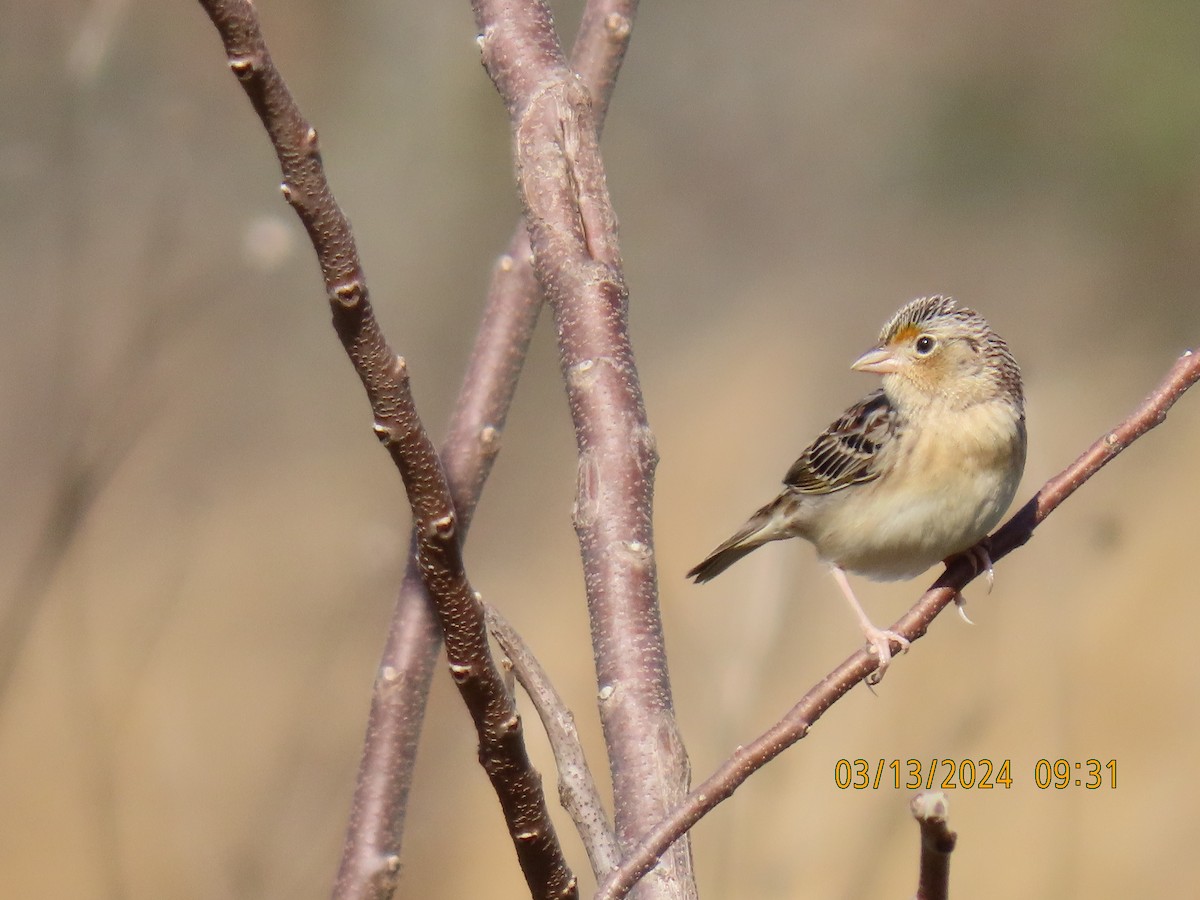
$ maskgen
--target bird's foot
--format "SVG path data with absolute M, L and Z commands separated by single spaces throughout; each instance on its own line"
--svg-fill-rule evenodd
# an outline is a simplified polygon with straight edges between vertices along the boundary
M 866 682 L 869 688 L 881 681 L 892 659 L 891 642 L 895 641 L 899 646 L 899 653 L 907 652 L 911 644 L 910 640 L 896 632 L 879 628 L 872 623 L 856 597 L 847 579 L 844 571 L 838 565 L 831 565 L 831 572 L 855 616 L 871 650 L 879 660 L 878 667 L 866 677 Z
M 880 683 L 893 657 L 891 649 L 891 642 L 895 641 L 899 646 L 899 654 L 906 653 L 912 644 L 907 638 L 895 631 L 880 629 L 873 625 L 863 626 L 863 632 L 870 649 L 879 659 L 879 665 L 867 678 L 868 685 L 872 686 Z

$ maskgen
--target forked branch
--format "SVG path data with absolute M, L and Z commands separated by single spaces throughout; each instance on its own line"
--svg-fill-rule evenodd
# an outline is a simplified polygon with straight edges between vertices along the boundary
M 553 686 L 541 665 L 520 636 L 495 608 L 488 606 L 485 610 L 490 632 L 512 665 L 514 674 L 537 711 L 552 749 L 558 774 L 560 803 L 572 819 L 583 842 L 594 872 L 601 876 L 615 868 L 620 862 L 619 849 L 580 741 L 573 715 Z

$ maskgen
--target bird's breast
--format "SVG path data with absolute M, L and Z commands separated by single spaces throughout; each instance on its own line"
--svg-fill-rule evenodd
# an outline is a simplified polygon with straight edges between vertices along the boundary
M 996 404 L 928 418 L 917 428 L 910 426 L 899 433 L 880 459 L 881 477 L 827 496 L 820 510 L 809 519 L 807 534 L 822 558 L 847 570 L 877 580 L 910 579 L 945 558 L 973 546 L 995 526 L 1011 502 L 1023 470 L 1025 455 L 1025 429 L 1009 407 Z

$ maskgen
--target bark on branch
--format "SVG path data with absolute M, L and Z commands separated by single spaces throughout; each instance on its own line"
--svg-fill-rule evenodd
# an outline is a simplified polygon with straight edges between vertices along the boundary
M 568 67 L 560 49 L 548 7 L 539 0 L 473 0 L 483 62 L 506 105 L 512 122 L 519 191 L 524 205 L 538 279 L 554 312 L 562 367 L 580 455 L 574 519 L 582 554 L 599 688 L 600 711 L 613 780 L 617 838 L 626 844 L 682 797 L 689 779 L 687 756 L 675 724 L 659 613 L 651 521 L 655 444 L 647 423 L 627 328 L 627 297 L 616 236 L 616 224 L 598 146 L 596 120 L 588 94 Z M 686 841 L 664 858 L 659 880 L 642 890 L 664 896 L 692 896 L 694 890 Z

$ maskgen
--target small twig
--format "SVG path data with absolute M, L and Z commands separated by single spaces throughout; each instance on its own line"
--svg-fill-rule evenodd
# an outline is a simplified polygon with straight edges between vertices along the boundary
M 877 668 L 878 658 L 862 649 L 850 656 L 818 683 L 781 720 L 749 744 L 741 747 L 664 819 L 648 830 L 626 854 L 621 865 L 599 888 L 595 900 L 619 900 L 674 842 L 717 805 L 730 796 L 749 776 L 806 735 L 814 722 L 834 703 Z M 992 560 L 997 561 L 1028 541 L 1036 527 L 1073 492 L 1134 441 L 1164 420 L 1169 409 L 1200 377 L 1200 354 L 1188 350 L 1180 357 L 1159 387 L 1123 422 L 1103 436 L 1065 470 L 1047 482 L 1037 494 L 985 542 Z M 914 642 L 924 635 L 929 624 L 978 573 L 966 554 L 953 561 L 915 605 L 890 628 Z
M 948 828 L 948 805 L 944 793 L 939 792 L 921 792 L 914 796 L 910 804 L 912 815 L 918 823 L 920 832 L 920 858 L 918 888 L 913 900 L 946 900 L 948 893 L 950 855 L 956 847 L 957 835 Z
M 560 802 L 571 817 L 583 842 L 594 872 L 599 879 L 619 864 L 620 852 L 579 738 L 573 715 L 553 686 L 547 674 L 519 634 L 494 607 L 484 604 L 489 630 L 511 663 L 517 680 L 530 698 L 544 727 L 556 761 Z
M 200 0 L 224 41 L 230 67 L 249 97 L 276 149 L 283 175 L 282 192 L 304 224 L 320 263 L 331 305 L 335 329 L 366 390 L 375 419 L 374 431 L 388 450 L 403 479 L 412 509 L 421 577 L 434 603 L 445 640 L 451 673 L 477 728 L 480 760 L 498 796 L 525 878 L 535 898 L 577 897 L 577 884 L 565 861 L 547 809 L 539 777 L 528 759 L 519 716 L 490 654 L 481 605 L 469 585 L 462 564 L 458 519 L 438 454 L 417 414 L 404 361 L 391 349 L 376 322 L 349 222 L 337 205 L 325 177 L 315 130 L 304 118 L 269 55 L 253 4 L 244 0 Z
M 616 219 L 607 188 L 590 98 L 565 63 L 545 0 L 473 0 L 484 65 L 508 109 L 513 129 L 519 188 L 526 214 L 537 275 L 556 318 L 560 358 L 576 435 L 579 463 L 574 519 L 583 561 L 600 697 L 600 712 L 613 780 L 615 826 L 623 845 L 663 816 L 684 794 L 690 777 L 686 752 L 675 723 L 657 597 L 657 580 L 651 521 L 656 448 L 647 421 L 627 327 L 628 300 L 616 236 Z M 695 891 L 687 842 L 662 860 L 661 893 L 688 896 Z

